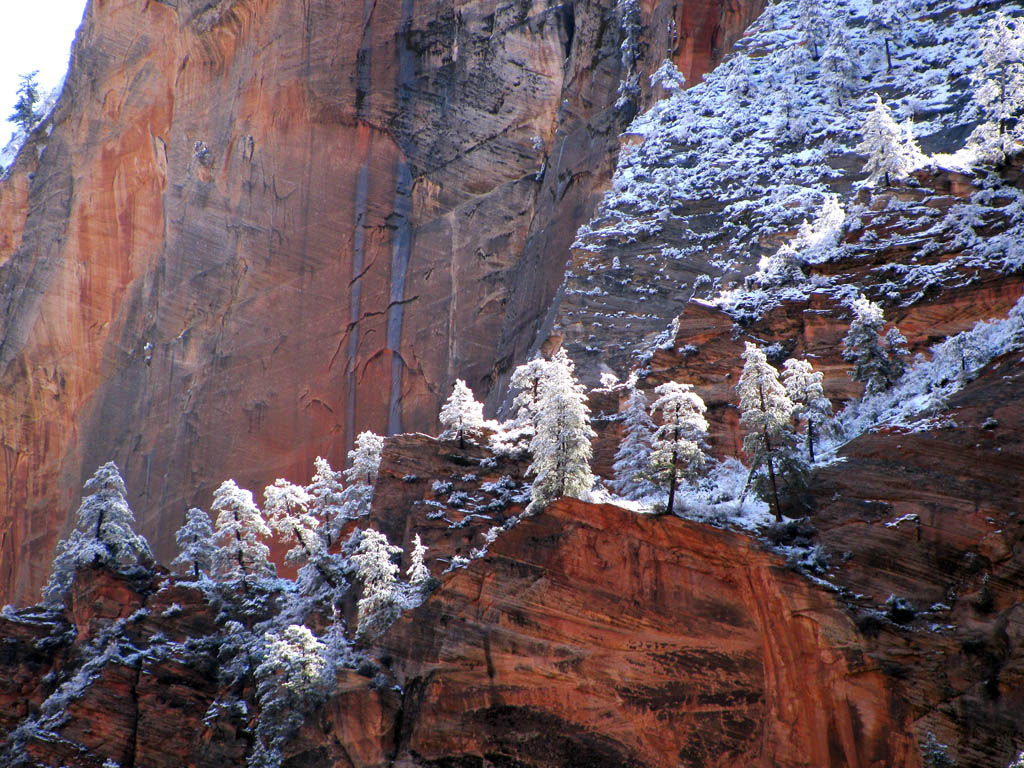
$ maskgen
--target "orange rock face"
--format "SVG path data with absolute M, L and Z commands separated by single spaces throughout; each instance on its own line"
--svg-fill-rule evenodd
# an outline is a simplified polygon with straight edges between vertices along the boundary
M 632 112 L 612 109 L 621 77 L 620 26 L 611 0 L 551 6 L 529 0 L 374 4 L 251 0 L 152 2 L 95 0 L 88 7 L 64 93 L 52 117 L 30 141 L 0 192 L 0 444 L 0 600 L 33 600 L 84 480 L 98 464 L 113 459 L 123 471 L 145 533 L 164 556 L 187 505 L 208 503 L 211 489 L 229 476 L 257 488 L 280 476 L 302 481 L 319 453 L 340 465 L 355 433 L 433 428 L 438 407 L 458 375 L 485 397 L 523 356 L 560 279 L 568 246 L 610 177 L 621 131 Z M 672 51 L 691 81 L 711 66 L 759 10 L 762 2 L 674 4 L 656 0 L 641 4 L 641 21 L 652 30 L 635 65 L 643 76 Z
M 697 766 L 920 765 L 883 673 L 857 650 L 857 631 L 832 600 L 745 537 L 675 519 L 639 516 L 614 507 L 563 500 L 499 538 L 486 558 L 449 577 L 440 592 L 386 634 L 383 649 L 394 657 L 394 673 L 403 684 L 408 709 L 398 756 L 417 764 L 464 754 L 534 766 L 606 765 Z
M 310 717 L 285 750 L 285 757 L 305 766 L 504 764 L 549 768 L 607 766 L 920 766 L 915 743 L 890 680 L 859 649 L 861 637 L 834 599 L 745 536 L 666 517 L 639 516 L 619 508 L 562 500 L 499 537 L 487 556 L 442 577 L 442 585 L 422 606 L 404 615 L 372 648 L 390 680 L 385 688 L 354 672 L 342 670 L 328 702 Z M 64 680 L 100 630 L 142 607 L 122 631 L 119 654 L 94 669 L 80 693 L 70 700 L 56 735 L 31 735 L 24 750 L 35 763 L 98 766 L 107 758 L 142 766 L 242 766 L 252 720 L 206 715 L 212 702 L 229 694 L 252 697 L 251 686 L 226 692 L 216 684 L 216 657 L 201 645 L 161 645 L 215 633 L 219 624 L 196 591 L 166 582 L 158 591 L 138 582 L 123 611 L 111 611 L 111 599 L 131 586 L 122 578 L 88 567 L 77 574 L 72 611 L 79 628 L 72 655 L 53 643 L 39 672 L 59 664 Z M 2 657 L 3 679 L 38 685 L 27 657 L 18 653 Z M 6 620 L 3 642 L 26 644 L 25 631 Z M 53 616 L 33 632 L 44 637 L 60 624 Z M 39 707 L 38 697 L 23 697 L 29 712 Z M 96 614 L 77 604 L 88 594 Z M 5 705 L 13 694 L 0 688 Z

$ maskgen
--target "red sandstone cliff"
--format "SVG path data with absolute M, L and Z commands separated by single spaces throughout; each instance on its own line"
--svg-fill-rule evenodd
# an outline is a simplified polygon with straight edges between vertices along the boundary
M 560 278 L 569 243 L 610 178 L 619 133 L 635 110 L 611 108 L 622 76 L 620 13 L 609 0 L 560 4 L 473 2 L 294 3 L 283 0 L 94 0 L 87 8 L 63 94 L 52 116 L 29 142 L 0 191 L 0 408 L 0 599 L 32 600 L 85 476 L 106 459 L 118 461 L 143 517 L 142 528 L 164 555 L 187 504 L 207 501 L 211 487 L 229 476 L 255 486 L 281 475 L 302 479 L 318 453 L 340 464 L 355 432 L 428 429 L 455 376 L 464 377 L 482 398 L 522 358 Z M 642 4 L 638 6 L 646 30 L 636 66 L 642 76 L 671 54 L 692 81 L 719 59 L 758 11 L 761 1 Z

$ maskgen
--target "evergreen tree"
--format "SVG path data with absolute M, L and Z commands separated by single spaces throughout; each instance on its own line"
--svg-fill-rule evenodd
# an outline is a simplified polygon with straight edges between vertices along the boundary
M 768 488 L 764 490 L 774 508 L 776 520 L 781 522 L 780 479 L 795 485 L 799 480 L 799 464 L 794 460 L 796 441 L 791 422 L 794 407 L 779 379 L 778 371 L 768 362 L 763 350 L 747 341 L 743 357 L 745 362 L 737 388 L 740 400 L 741 419 L 740 424 L 745 433 L 743 444 L 744 451 L 750 458 L 752 475 L 762 469 L 767 470 Z
M 530 511 L 535 511 L 549 501 L 565 496 L 580 497 L 591 489 L 595 481 L 588 465 L 592 454 L 590 439 L 596 436 L 590 424 L 585 388 L 574 379 L 574 364 L 563 350 L 559 350 L 553 357 L 547 374 L 540 384 L 536 431 L 531 443 L 533 461 L 526 472 L 537 476 L 532 485 Z
M 999 11 L 978 35 L 982 54 L 981 63 L 971 75 L 975 85 L 974 97 L 982 112 L 983 120 L 968 139 L 968 144 L 974 148 L 979 161 L 996 164 L 1015 150 L 1015 144 L 1024 133 L 1020 118 L 1024 108 L 1024 21 L 1009 19 Z M 1011 127 L 1013 120 L 1017 124 Z
M 811 62 L 805 45 L 794 44 L 786 47 L 772 54 L 770 79 L 771 83 L 771 102 L 778 116 L 775 120 L 775 133 L 779 138 L 792 141 L 800 141 L 806 132 L 806 127 L 800 113 L 801 98 L 798 86 L 806 80 L 811 70 Z
M 621 497 L 635 500 L 651 494 L 656 488 L 650 478 L 650 459 L 655 425 L 647 411 L 647 399 L 644 393 L 636 388 L 631 388 L 623 415 L 624 419 L 624 433 L 614 458 L 613 469 L 615 478 L 611 484 L 612 489 Z
M 514 426 L 533 430 L 536 422 L 539 409 L 541 385 L 551 370 L 551 363 L 541 357 L 535 357 L 525 364 L 518 366 L 514 371 L 509 382 L 512 388 L 518 390 L 517 394 L 513 401 Z
M 694 392 L 689 384 L 671 381 L 656 387 L 655 392 L 659 397 L 652 406 L 652 413 L 661 410 L 664 421 L 654 434 L 650 465 L 656 478 L 668 486 L 667 512 L 673 512 L 677 485 L 680 480 L 693 479 L 703 470 L 706 460 L 706 437 L 708 424 L 705 418 L 706 407 L 702 399 Z
M 892 65 L 890 43 L 900 38 L 902 30 L 903 15 L 905 10 L 897 0 L 873 0 L 868 16 L 869 29 L 883 37 L 887 63 L 887 70 L 892 71 Z
M 21 82 L 17 91 L 17 100 L 13 112 L 8 119 L 19 125 L 26 134 L 31 132 L 39 121 L 35 111 L 40 98 L 37 81 L 38 70 L 27 74 L 18 76 Z
M 787 359 L 784 364 L 782 378 L 787 394 L 794 405 L 793 417 L 804 422 L 809 461 L 814 462 L 814 449 L 815 429 L 820 430 L 832 418 L 832 407 L 830 402 L 824 395 L 821 383 L 824 375 L 820 372 L 815 372 L 806 360 Z
M 836 26 L 830 33 L 820 61 L 822 80 L 829 89 L 838 107 L 842 107 L 844 97 L 852 94 L 856 86 L 856 79 L 858 72 L 858 66 L 849 48 L 844 29 Z
M 728 73 L 726 80 L 726 87 L 729 92 L 739 97 L 746 97 L 750 92 L 751 84 L 750 63 L 750 59 L 746 54 L 738 53 L 733 55 L 730 61 Z
M 125 485 L 117 467 L 112 461 L 99 468 L 84 486 L 85 495 L 76 513 L 76 528 L 57 546 L 49 580 L 43 591 L 44 601 L 53 603 L 62 601 L 70 587 L 75 569 L 91 563 L 102 563 L 112 568 L 123 569 L 138 565 L 152 564 L 152 554 L 146 539 L 132 530 L 135 519 L 127 501 Z
M 184 524 L 176 533 L 176 541 L 180 552 L 170 565 L 183 575 L 191 575 L 197 581 L 201 575 L 207 575 L 211 572 L 215 547 L 213 541 L 213 531 L 208 513 L 198 508 L 190 508 L 186 513 Z
M 363 586 L 363 593 L 357 604 L 358 614 L 357 635 L 363 637 L 379 633 L 394 621 L 398 614 L 397 595 L 397 575 L 400 569 L 393 561 L 393 556 L 401 554 L 401 548 L 391 545 L 384 534 L 369 529 L 362 532 L 356 552 L 350 558 L 356 569 L 356 574 Z
M 320 522 L 309 510 L 310 497 L 306 489 L 280 478 L 264 489 L 264 514 L 271 528 L 277 532 L 285 543 L 295 543 L 294 547 L 286 553 L 285 561 L 289 563 L 315 562 L 327 555 L 327 544 L 320 531 Z
M 256 742 L 247 763 L 250 768 L 278 768 L 282 762 L 282 749 L 287 739 L 300 728 L 306 714 L 322 701 L 326 692 L 327 648 L 303 625 L 291 624 L 281 633 L 265 632 L 263 659 L 255 669 L 256 692 L 260 707 L 255 729 Z
M 350 484 L 360 484 L 372 486 L 376 483 L 383 445 L 383 438 L 370 431 L 364 431 L 357 436 L 354 447 L 348 454 L 351 467 L 344 471 L 345 481 Z
M 924 163 L 925 159 L 913 137 L 906 128 L 902 128 L 895 122 L 890 111 L 876 93 L 874 108 L 865 121 L 863 129 L 863 141 L 855 148 L 858 152 L 869 156 L 863 170 L 869 173 L 867 183 L 874 184 L 884 175 L 886 186 L 890 185 L 892 178 L 899 179 L 907 177 L 910 172 Z
M 500 429 L 491 436 L 489 443 L 493 451 L 498 454 L 509 455 L 528 451 L 536 431 L 535 426 L 539 401 L 541 384 L 550 368 L 550 362 L 540 357 L 536 357 L 526 363 L 517 367 L 511 376 L 510 389 L 517 392 L 512 403 L 512 418 L 501 425 Z
M 278 479 L 264 490 L 264 512 L 272 528 L 279 533 L 283 542 L 296 544 L 285 556 L 286 562 L 306 565 L 313 569 L 318 579 L 309 573 L 302 581 L 304 588 L 316 590 L 324 583 L 336 590 L 341 584 L 343 578 L 334 558 L 328 553 L 329 539 L 325 523 L 312 513 L 310 506 L 312 499 L 305 488 L 294 485 L 283 479 Z
M 820 57 L 820 48 L 828 38 L 831 26 L 828 19 L 825 15 L 820 0 L 798 0 L 797 6 L 798 16 L 798 28 L 803 37 L 810 44 L 813 60 L 818 61 Z
M 218 546 L 214 553 L 213 562 L 214 574 L 221 580 L 240 580 L 244 589 L 248 590 L 248 576 L 259 578 L 274 575 L 274 568 L 269 559 L 269 548 L 258 539 L 269 536 L 271 532 L 255 502 L 250 491 L 238 487 L 233 480 L 227 480 L 215 491 L 212 510 L 216 515 L 214 538 Z
M 429 579 L 430 574 L 424 560 L 427 549 L 421 542 L 420 534 L 416 534 L 413 540 L 413 546 L 410 557 L 410 563 L 407 573 L 408 580 L 410 585 L 417 586 L 421 585 Z
M 341 479 L 342 473 L 333 470 L 327 460 L 318 456 L 314 463 L 315 473 L 310 483 L 305 490 L 309 497 L 308 512 L 319 520 L 320 529 L 328 547 L 335 541 L 345 520 L 344 507 L 345 498 L 344 493 L 345 489 Z
M 903 360 L 906 354 L 905 340 L 895 327 L 886 334 L 884 347 L 879 337 L 886 323 L 880 306 L 862 295 L 852 304 L 853 315 L 849 331 L 843 340 L 843 359 L 853 364 L 854 368 L 850 373 L 851 378 L 864 384 L 866 394 L 871 395 L 887 390 L 903 375 L 905 368 Z
M 369 431 L 365 431 L 357 436 L 355 446 L 347 455 L 351 466 L 343 473 L 348 484 L 342 492 L 342 513 L 339 520 L 356 519 L 369 513 L 371 507 L 375 485 L 377 480 L 383 444 L 383 438 Z
M 665 59 L 659 67 L 650 77 L 650 85 L 652 88 L 659 86 L 668 94 L 682 91 L 685 87 L 685 78 L 671 59 Z
M 459 440 L 460 446 L 465 448 L 465 437 L 476 438 L 481 434 L 484 425 L 483 410 L 482 404 L 476 401 L 472 392 L 462 379 L 457 379 L 454 385 L 452 393 L 440 411 L 439 419 L 444 429 L 440 437 L 449 439 L 454 438 Z
M 67 538 L 59 540 L 56 546 L 49 577 L 47 583 L 42 590 L 42 600 L 45 605 L 59 605 L 63 603 L 70 590 L 76 568 L 78 567 L 77 556 L 82 547 L 82 536 L 80 531 L 74 529 Z

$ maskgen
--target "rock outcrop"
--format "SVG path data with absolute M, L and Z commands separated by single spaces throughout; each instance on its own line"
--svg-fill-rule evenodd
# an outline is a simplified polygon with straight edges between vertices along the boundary
M 611 177 L 620 133 L 646 96 L 646 76 L 669 54 L 693 80 L 713 66 L 759 11 L 762 2 L 639 3 L 632 7 L 644 32 L 629 63 L 620 54 L 623 8 L 608 0 L 562 3 L 351 3 L 244 0 L 103 1 L 89 3 L 73 52 L 71 71 L 55 111 L 31 138 L 0 189 L 0 431 L 5 465 L 0 477 L 0 599 L 32 600 L 84 479 L 105 460 L 117 461 L 143 514 L 142 528 L 163 555 L 187 505 L 207 502 L 211 489 L 228 476 L 257 487 L 281 475 L 302 480 L 318 453 L 340 465 L 355 433 L 430 429 L 456 375 L 483 397 L 521 360 L 558 285 L 569 245 Z M 632 77 L 642 89 L 617 109 L 619 82 Z
M 995 361 L 955 397 L 948 426 L 920 433 L 874 432 L 850 442 L 838 463 L 815 471 L 810 488 L 817 504 L 810 524 L 782 526 L 764 539 L 685 520 L 565 499 L 520 520 L 523 465 L 469 445 L 410 434 L 387 440 L 371 516 L 354 524 L 376 528 L 407 549 L 414 532 L 430 545 L 428 564 L 437 581 L 430 596 L 373 641 L 355 646 L 366 656 L 356 669 L 340 669 L 329 697 L 286 742 L 285 759 L 306 766 L 574 765 L 863 766 L 924 767 L 921 745 L 935 738 L 962 767 L 1005 765 L 1018 747 L 1024 667 L 1020 640 L 1024 541 L 1019 502 L 1024 465 L 1018 409 L 1020 365 L 1010 358 Z M 88 566 L 78 572 L 65 607 L 7 612 L 0 618 L 2 743 L 33 765 L 100 766 L 106 758 L 140 766 L 242 766 L 250 749 L 259 708 L 250 672 L 238 677 L 238 661 L 223 651 L 227 603 L 165 573 L 121 575 Z M 53 709 L 55 699 L 68 714 L 53 729 L 24 727 L 25 718 Z M 796 561 L 818 545 L 813 578 Z M 970 468 L 948 460 L 956 452 L 971 454 Z M 344 613 L 354 627 L 354 592 Z
M 441 586 L 421 607 L 407 614 L 371 649 L 402 693 L 384 690 L 354 672 L 343 672 L 330 699 L 286 749 L 286 757 L 306 766 L 505 764 L 551 768 L 579 765 L 692 766 L 920 765 L 906 710 L 880 665 L 859 651 L 860 637 L 854 624 L 832 598 L 743 535 L 669 518 L 636 515 L 619 508 L 565 500 L 516 526 L 496 540 L 486 556 L 443 576 Z M 27 613 L 3 620 L 5 644 L 37 649 L 4 655 L 4 679 L 23 681 L 14 693 L 5 691 L 4 712 L 38 708 L 39 696 L 24 696 L 37 685 L 49 690 L 72 674 L 98 633 L 122 621 L 119 651 L 97 667 L 66 705 L 67 716 L 54 733 L 31 731 L 21 736 L 32 764 L 99 766 L 107 757 L 132 766 L 242 766 L 250 722 L 244 715 L 210 717 L 219 690 L 212 657 L 199 650 L 219 624 L 199 591 L 173 584 L 133 584 L 100 568 L 79 571 L 70 610 L 71 632 L 58 612 L 39 618 Z M 15 717 L 4 719 L 7 736 Z

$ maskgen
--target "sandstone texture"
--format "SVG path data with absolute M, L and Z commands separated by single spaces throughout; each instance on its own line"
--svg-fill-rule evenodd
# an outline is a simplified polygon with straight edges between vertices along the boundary
M 371 649 L 401 692 L 375 690 L 366 677 L 344 671 L 331 698 L 289 746 L 289 759 L 308 766 L 505 764 L 525 766 L 828 765 L 921 765 L 896 693 L 877 663 L 859 651 L 856 625 L 828 595 L 785 566 L 784 561 L 744 536 L 672 518 L 641 517 L 621 509 L 566 500 L 519 524 L 495 542 L 487 556 L 442 577 L 442 585 L 422 606 L 404 617 Z M 55 734 L 33 734 L 25 749 L 35 765 L 97 766 L 107 757 L 135 766 L 242 765 L 248 721 L 202 717 L 219 694 L 211 656 L 163 649 L 168 639 L 200 641 L 219 627 L 198 591 L 173 584 L 133 584 L 100 568 L 79 571 L 70 612 L 79 629 L 67 631 L 58 613 L 39 618 L 27 613 L 4 620 L 5 645 L 27 646 L 32 637 L 58 635 L 47 649 L 5 655 L 4 676 L 52 688 L 61 671 L 42 681 L 32 675 L 57 664 L 67 676 L 98 630 L 122 619 L 121 654 L 94 670 L 84 690 L 67 705 L 68 717 Z M 39 707 L 25 683 L 3 701 Z M 78 606 L 83 598 L 97 610 L 86 616 Z

